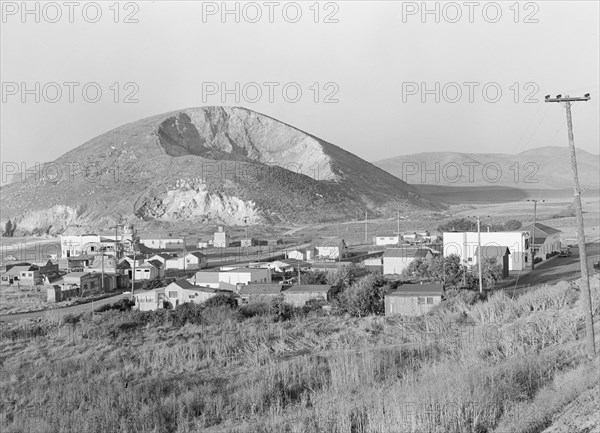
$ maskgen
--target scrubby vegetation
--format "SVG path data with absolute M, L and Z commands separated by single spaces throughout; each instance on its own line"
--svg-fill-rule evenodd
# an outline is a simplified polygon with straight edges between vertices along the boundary
M 205 305 L 185 304 L 173 310 L 142 312 L 117 309 L 65 319 L 59 322 L 41 322 L 32 326 L 3 329 L 0 341 L 0 384 L 2 391 L 0 430 L 4 432 L 217 432 L 461 432 L 540 432 L 551 422 L 553 415 L 595 384 L 597 365 L 587 361 L 583 344 L 580 291 L 577 283 L 565 283 L 541 288 L 513 300 L 501 291 L 486 299 L 477 292 L 450 290 L 445 301 L 426 316 L 414 318 L 382 316 L 340 309 L 340 314 L 328 314 L 321 309 L 303 310 L 280 303 L 239 308 L 226 297 L 216 297 Z M 340 305 L 376 305 L 378 278 L 362 276 L 341 290 L 337 298 Z M 599 279 L 592 279 L 594 314 L 600 314 Z

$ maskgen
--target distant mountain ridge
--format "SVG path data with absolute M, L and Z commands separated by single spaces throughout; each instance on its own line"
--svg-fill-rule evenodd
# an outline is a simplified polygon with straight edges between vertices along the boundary
M 504 154 L 463 153 L 453 152 L 429 152 L 398 156 L 374 162 L 379 167 L 412 185 L 469 186 L 479 187 L 488 186 L 501 186 L 519 189 L 566 189 L 572 185 L 569 147 L 544 147 L 528 150 L 514 155 Z M 600 155 L 595 155 L 580 149 L 576 149 L 580 187 L 587 189 L 600 189 Z
M 239 107 L 202 107 L 174 111 L 133 122 L 111 130 L 68 152 L 42 168 L 39 174 L 1 187 L 2 228 L 9 218 L 20 234 L 41 233 L 59 233 L 67 227 L 80 226 L 82 230 L 108 227 L 122 221 L 170 222 L 189 221 L 200 223 L 242 224 L 289 222 L 313 222 L 355 217 L 357 210 L 369 209 L 372 214 L 384 214 L 396 209 L 407 211 L 439 208 L 436 203 L 422 196 L 416 189 L 383 170 L 336 146 L 270 117 Z

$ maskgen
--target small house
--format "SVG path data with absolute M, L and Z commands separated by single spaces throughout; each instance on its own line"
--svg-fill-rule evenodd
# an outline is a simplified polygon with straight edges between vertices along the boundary
M 35 265 L 28 264 L 26 265 L 21 264 L 8 267 L 6 271 L 0 277 L 0 284 L 6 285 L 32 286 L 40 282 L 39 268 Z
M 241 298 L 241 305 L 264 303 L 268 303 L 267 304 L 276 299 L 283 299 L 282 292 L 286 286 L 279 284 L 273 283 L 271 284 L 245 284 L 240 287 L 239 294 Z
M 195 285 L 184 279 L 173 282 L 164 288 L 165 300 L 169 302 L 175 308 L 180 305 L 187 302 L 200 303 L 205 301 L 221 293 L 231 293 L 231 291 L 216 289 L 209 287 L 203 287 Z
M 373 237 L 373 240 L 374 244 L 378 246 L 397 245 L 400 243 L 400 235 L 390 234 L 385 235 L 381 234 Z
M 135 281 L 148 280 L 153 280 L 162 276 L 164 276 L 164 271 L 161 263 L 157 261 L 152 260 L 135 267 Z
M 396 290 L 389 291 L 385 296 L 385 316 L 400 314 L 408 316 L 416 316 L 424 314 L 440 303 L 443 292 L 443 285 L 439 284 L 407 284 L 399 286 Z
M 543 260 L 546 260 L 547 255 L 554 252 L 559 252 L 561 249 L 561 237 L 562 231 L 540 223 L 536 223 L 535 226 L 531 225 L 531 237 L 532 242 L 535 241 L 535 257 L 539 257 Z
M 311 243 L 311 248 L 313 251 L 315 260 L 338 260 L 346 255 L 347 247 L 345 241 L 340 238 L 321 238 Z
M 160 234 L 148 233 L 140 235 L 140 243 L 145 246 L 152 249 L 162 249 L 183 248 L 185 242 L 183 238 L 178 238 L 174 237 L 170 234 L 166 236 Z
M 164 266 L 166 263 L 166 261 L 174 257 L 174 255 L 166 253 L 159 253 L 153 255 L 146 260 L 146 261 L 155 260 L 161 262 Z
M 289 303 L 297 307 L 301 307 L 306 305 L 310 305 L 311 302 L 320 301 L 329 301 L 332 291 L 332 287 L 329 285 L 306 285 L 298 284 L 290 287 L 283 291 L 284 302 Z

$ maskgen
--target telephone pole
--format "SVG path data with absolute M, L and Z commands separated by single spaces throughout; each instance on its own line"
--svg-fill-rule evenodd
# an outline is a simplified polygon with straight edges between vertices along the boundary
M 131 287 L 131 295 L 130 299 L 132 300 L 134 299 L 135 279 L 135 267 L 136 261 L 135 240 L 135 229 L 132 229 L 132 240 L 133 260 L 132 276 Z M 159 241 L 159 248 L 160 246 L 160 239 Z
M 479 291 L 481 294 L 483 290 L 482 277 L 482 272 L 481 251 L 481 239 L 480 222 L 480 218 L 481 217 L 477 216 L 477 220 L 478 242 L 478 264 L 479 286 Z
M 398 246 L 400 246 L 400 212 L 398 209 L 397 214 L 397 228 Z
M 582 282 L 583 312 L 585 320 L 588 355 L 591 359 L 595 357 L 595 344 L 590 289 L 585 238 L 580 186 L 578 177 L 576 156 L 573 131 L 571 109 L 571 102 L 590 101 L 590 94 L 588 93 L 581 97 L 573 97 L 558 95 L 554 98 L 550 98 L 550 94 L 545 97 L 545 102 L 554 102 L 565 103 L 567 122 L 572 176 L 573 180 L 574 194 L 574 199 L 576 211 L 578 244 L 580 257 L 580 263 Z
M 364 241 L 366 245 L 368 243 L 368 239 L 367 235 L 368 231 L 368 211 L 365 211 L 365 236 Z
M 545 202 L 545 200 L 528 199 L 527 201 L 529 202 L 533 202 L 534 204 L 534 216 L 533 221 L 531 249 L 532 270 L 534 270 L 535 266 L 535 238 L 537 207 L 537 203 L 540 202 Z

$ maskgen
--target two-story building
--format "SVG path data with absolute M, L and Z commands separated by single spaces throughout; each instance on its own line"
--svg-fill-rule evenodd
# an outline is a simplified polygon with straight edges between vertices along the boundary
M 529 264 L 530 248 L 530 233 L 527 231 L 515 231 L 511 232 L 480 232 L 481 246 L 507 246 L 510 252 L 509 270 L 523 270 Z M 443 253 L 444 257 L 455 255 L 459 256 L 464 266 L 472 266 L 476 263 L 475 254 L 478 244 L 478 232 L 443 232 Z

